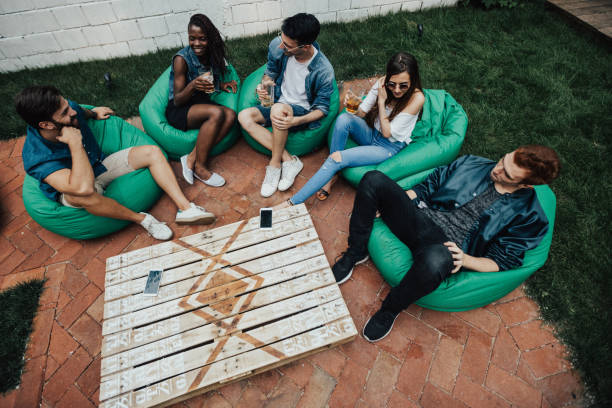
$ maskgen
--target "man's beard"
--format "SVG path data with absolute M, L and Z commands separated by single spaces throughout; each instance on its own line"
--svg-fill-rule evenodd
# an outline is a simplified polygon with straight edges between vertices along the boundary
M 52 119 L 50 121 L 56 126 L 57 130 L 61 132 L 62 128 L 66 126 L 72 126 L 70 127 L 80 128 L 79 125 L 78 121 L 75 117 L 70 119 L 70 124 L 64 124 L 56 121 Z

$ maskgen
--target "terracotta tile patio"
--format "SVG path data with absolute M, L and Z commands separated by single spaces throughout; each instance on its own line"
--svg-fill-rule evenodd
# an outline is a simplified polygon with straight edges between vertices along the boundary
M 540 320 L 538 306 L 519 288 L 497 302 L 473 311 L 458 313 L 441 313 L 413 306 L 400 315 L 390 336 L 378 343 L 370 344 L 360 336 L 353 342 L 224 387 L 176 405 L 180 407 L 436 407 L 573 407 L 582 405 L 582 382 L 569 362 L 564 346 L 554 337 L 553 329 Z M 26 367 L 20 388 L 0 397 L 0 407 L 92 407 L 98 404 L 105 257 L 157 243 L 142 228 L 133 225 L 108 237 L 84 242 L 67 239 L 42 229 L 25 211 L 21 197 L 24 170 L 20 157 L 24 138 L 0 142 L 0 287 L 4 289 L 26 279 L 47 278 L 26 357 Z M 267 159 L 252 149 L 242 140 L 226 153 L 212 160 L 212 167 L 228 178 L 227 186 L 220 189 L 180 182 L 188 197 L 216 213 L 219 219 L 210 227 L 179 227 L 171 223 L 176 238 L 257 215 L 260 207 L 273 205 L 290 195 L 291 191 L 264 200 L 258 193 Z M 335 186 L 328 200 L 321 202 L 311 199 L 307 204 L 330 262 L 345 248 L 354 189 L 341 179 Z M 361 329 L 368 316 L 376 310 L 389 288 L 370 261 L 357 267 L 353 276 L 341 289 L 356 325 Z M 303 157 L 305 167 L 295 183 L 300 188 L 324 160 L 327 149 Z M 161 220 L 172 221 L 176 209 L 166 195 L 151 210 Z M 180 164 L 172 163 L 176 174 L 180 174 Z

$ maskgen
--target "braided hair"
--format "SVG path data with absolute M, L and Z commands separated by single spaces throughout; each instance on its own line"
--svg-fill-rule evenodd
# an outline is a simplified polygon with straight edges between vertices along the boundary
M 387 64 L 385 81 L 383 86 L 387 86 L 391 76 L 406 72 L 410 75 L 410 86 L 406 93 L 399 99 L 395 98 L 392 92 L 387 91 L 387 98 L 385 104 L 387 106 L 394 102 L 395 103 L 389 117 L 390 121 L 406 107 L 416 89 L 422 90 L 417 61 L 413 55 L 403 52 L 399 52 L 391 57 Z M 369 127 L 373 128 L 378 114 L 378 104 L 376 103 L 365 116 L 365 120 Z
M 212 66 L 213 70 L 223 75 L 226 71 L 225 59 L 227 54 L 224 42 L 218 30 L 207 16 L 203 14 L 195 14 L 189 19 L 188 28 L 193 25 L 202 29 L 206 36 L 208 43 L 206 49 L 205 57 L 208 63 Z

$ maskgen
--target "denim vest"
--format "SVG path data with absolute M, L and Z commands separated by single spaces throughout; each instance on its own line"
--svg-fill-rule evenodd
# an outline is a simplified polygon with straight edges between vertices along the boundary
M 173 61 L 177 56 L 181 56 L 185 61 L 188 67 L 187 78 L 187 83 L 192 81 L 202 73 L 208 71 L 212 71 L 214 80 L 215 91 L 220 91 L 221 74 L 215 70 L 210 66 L 203 65 L 195 54 L 190 46 L 187 46 L 176 53 L 173 57 L 171 65 L 171 70 L 169 80 L 169 100 L 174 99 L 174 66 Z
M 326 115 L 328 115 L 331 96 L 333 92 L 334 74 L 333 67 L 329 61 L 321 51 L 317 41 L 312 44 L 318 51 L 317 54 L 308 65 L 309 74 L 305 78 L 305 88 L 308 101 L 311 106 L 310 111 L 316 110 L 320 110 Z M 279 47 L 281 40 L 278 36 L 269 43 L 267 68 L 264 73 L 276 82 L 275 90 L 275 100 L 279 99 L 281 95 L 281 86 L 288 58 Z M 309 128 L 312 129 L 320 127 L 320 121 L 314 121 L 308 124 Z
M 465 253 L 478 257 L 486 257 L 495 261 L 501 270 L 514 269 L 522 264 L 525 251 L 535 248 L 540 242 L 548 230 L 548 220 L 533 188 L 522 188 L 510 194 L 506 193 L 485 210 L 466 237 L 463 243 L 457 243 Z M 448 211 L 462 206 L 487 189 L 493 182 L 490 178 L 490 173 L 497 163 L 488 159 L 471 155 L 465 155 L 446 166 L 438 167 L 420 184 L 412 188 L 417 195 L 416 199 L 433 209 L 441 211 Z
M 56 171 L 66 168 L 72 169 L 72 156 L 69 148 L 67 144 L 60 142 L 53 142 L 48 140 L 41 136 L 38 130 L 33 127 L 28 125 L 26 138 L 22 152 L 23 163 L 26 173 L 35 178 L 39 181 L 39 187 L 46 197 L 56 202 L 59 196 L 58 191 L 44 181 L 45 178 Z M 82 136 L 82 143 L 94 172 L 94 177 L 98 176 L 107 170 L 102 163 L 106 156 L 101 150 L 91 130 L 87 124 L 84 112 L 80 106 L 73 101 L 69 101 L 70 106 L 77 112 L 77 118 Z

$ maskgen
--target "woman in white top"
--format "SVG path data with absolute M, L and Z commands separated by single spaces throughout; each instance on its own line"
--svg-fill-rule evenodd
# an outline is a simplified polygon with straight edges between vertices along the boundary
M 330 148 L 330 155 L 314 176 L 292 197 L 279 207 L 301 203 L 317 191 L 320 201 L 325 199 L 335 178 L 335 174 L 343 168 L 377 164 L 396 154 L 411 141 L 411 135 L 425 100 L 422 90 L 417 61 L 411 54 L 400 52 L 391 57 L 387 65 L 385 76 L 376 81 L 360 105 L 356 114 L 342 113 L 336 120 Z M 344 150 L 349 135 L 359 146 Z

